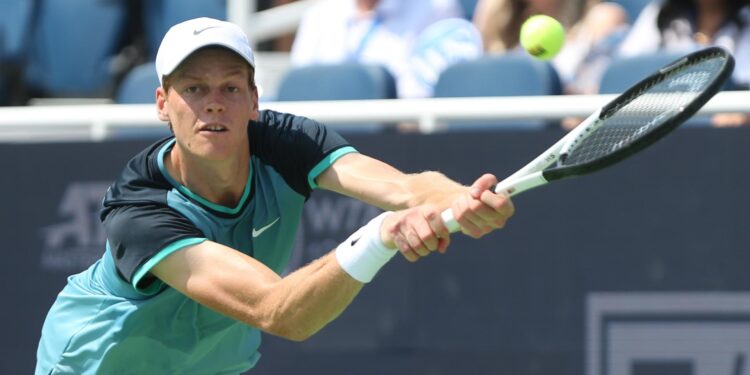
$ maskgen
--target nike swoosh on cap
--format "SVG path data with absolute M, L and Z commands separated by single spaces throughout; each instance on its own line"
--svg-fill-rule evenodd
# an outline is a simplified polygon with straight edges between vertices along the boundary
M 194 35 L 197 35 L 203 32 L 204 31 L 209 29 L 219 27 L 217 26 L 209 26 L 199 29 L 194 29 L 193 32 Z
M 265 231 L 274 225 L 280 218 L 281 217 L 277 217 L 275 220 L 264 226 L 260 228 L 253 228 L 252 232 L 252 236 L 253 238 L 257 237 Z

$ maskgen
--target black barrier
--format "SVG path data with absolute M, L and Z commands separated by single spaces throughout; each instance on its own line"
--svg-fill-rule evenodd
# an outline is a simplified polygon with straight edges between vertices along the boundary
M 567 375 L 621 373 L 640 375 L 666 368 L 676 374 L 709 375 L 699 372 L 702 357 L 672 360 L 667 347 L 660 349 L 664 358 L 645 355 L 617 340 L 643 333 L 627 329 L 632 322 L 671 322 L 675 315 L 657 315 L 660 298 L 632 298 L 639 293 L 686 296 L 701 319 L 676 318 L 678 322 L 705 321 L 715 293 L 735 292 L 731 297 L 750 300 L 748 208 L 749 175 L 746 166 L 750 129 L 694 129 L 682 129 L 653 147 L 611 169 L 580 179 L 565 181 L 523 194 L 514 200 L 518 212 L 506 229 L 478 240 L 455 235 L 448 255 L 431 257 L 413 265 L 399 258 L 387 266 L 341 317 L 305 343 L 294 343 L 266 335 L 261 350 L 263 357 L 253 374 L 343 373 L 350 374 L 414 373 L 419 374 L 542 374 Z M 140 142 L 71 144 L 0 145 L 0 158 L 4 170 L 2 224 L 5 251 L 0 288 L 7 301 L 0 313 L 4 323 L 0 374 L 31 373 L 43 316 L 68 275 L 83 268 L 102 251 L 103 236 L 96 215 L 103 192 L 128 159 L 146 143 Z M 486 171 L 506 176 L 561 136 L 561 132 L 549 130 L 540 132 L 507 131 L 474 133 L 353 135 L 349 138 L 357 148 L 409 172 L 437 169 L 467 184 Z M 307 263 L 328 250 L 378 211 L 364 204 L 326 192 L 316 192 L 307 205 L 291 268 Z M 745 316 L 730 308 L 730 320 L 719 312 L 717 320 L 745 329 Z M 750 355 L 750 346 L 737 345 L 732 355 Z M 688 327 L 680 332 L 705 331 Z

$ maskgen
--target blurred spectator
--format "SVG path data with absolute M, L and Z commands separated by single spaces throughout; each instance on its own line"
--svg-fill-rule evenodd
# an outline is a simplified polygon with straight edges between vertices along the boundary
M 422 31 L 435 22 L 450 18 L 460 18 L 463 13 L 457 0 L 328 0 L 315 5 L 306 13 L 301 22 L 291 52 L 291 63 L 296 66 L 356 61 L 386 66 L 396 79 L 398 97 L 419 97 L 430 95 L 421 86 L 413 84 L 413 70 L 409 63 L 413 46 Z
M 277 51 L 290 52 L 294 37 L 294 32 L 290 32 L 278 36 L 266 41 L 258 41 L 258 45 L 256 47 L 255 51 Z M 257 0 L 257 7 L 258 11 L 268 10 L 275 7 L 289 4 L 298 1 L 296 0 Z
M 561 77 L 564 92 L 568 94 L 593 94 L 597 92 L 599 79 L 615 47 L 621 39 L 627 29 L 627 13 L 620 5 L 608 2 L 601 3 L 597 0 L 479 0 L 473 20 L 483 37 L 486 53 L 502 53 L 519 49 L 519 37 L 521 24 L 529 17 L 536 14 L 543 14 L 556 18 L 567 30 L 566 41 L 560 53 L 551 61 Z
M 661 50 L 672 52 L 686 53 L 710 45 L 717 45 L 725 48 L 733 54 L 737 63 L 733 76 L 735 83 L 746 87 L 750 82 L 750 12 L 747 0 L 657 0 L 645 7 L 617 52 L 621 56 L 630 56 L 655 52 Z
M 750 7 L 747 0 L 657 0 L 645 7 L 617 52 L 624 57 L 661 51 L 685 53 L 711 45 L 717 45 L 726 49 L 734 55 L 736 63 L 732 78 L 736 86 L 746 88 L 750 85 Z M 713 117 L 712 121 L 715 126 L 737 126 L 750 124 L 750 117 L 746 114 L 722 114 Z

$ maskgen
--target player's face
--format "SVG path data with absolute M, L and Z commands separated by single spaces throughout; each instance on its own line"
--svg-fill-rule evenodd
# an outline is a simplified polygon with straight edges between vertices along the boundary
M 195 156 L 217 161 L 229 159 L 248 149 L 247 128 L 248 121 L 257 119 L 257 91 L 250 84 L 250 68 L 242 58 L 224 48 L 209 48 L 193 53 L 170 77 L 167 93 L 161 87 L 157 91 L 157 105 L 161 119 L 170 122 L 178 143 L 183 150 Z

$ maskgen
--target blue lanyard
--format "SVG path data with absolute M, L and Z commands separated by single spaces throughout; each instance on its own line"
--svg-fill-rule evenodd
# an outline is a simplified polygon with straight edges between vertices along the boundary
M 349 53 L 349 61 L 358 61 L 365 47 L 369 42 L 373 35 L 375 30 L 378 28 L 382 21 L 382 16 L 378 13 L 373 20 L 369 28 L 360 40 L 359 44 L 355 51 Z

